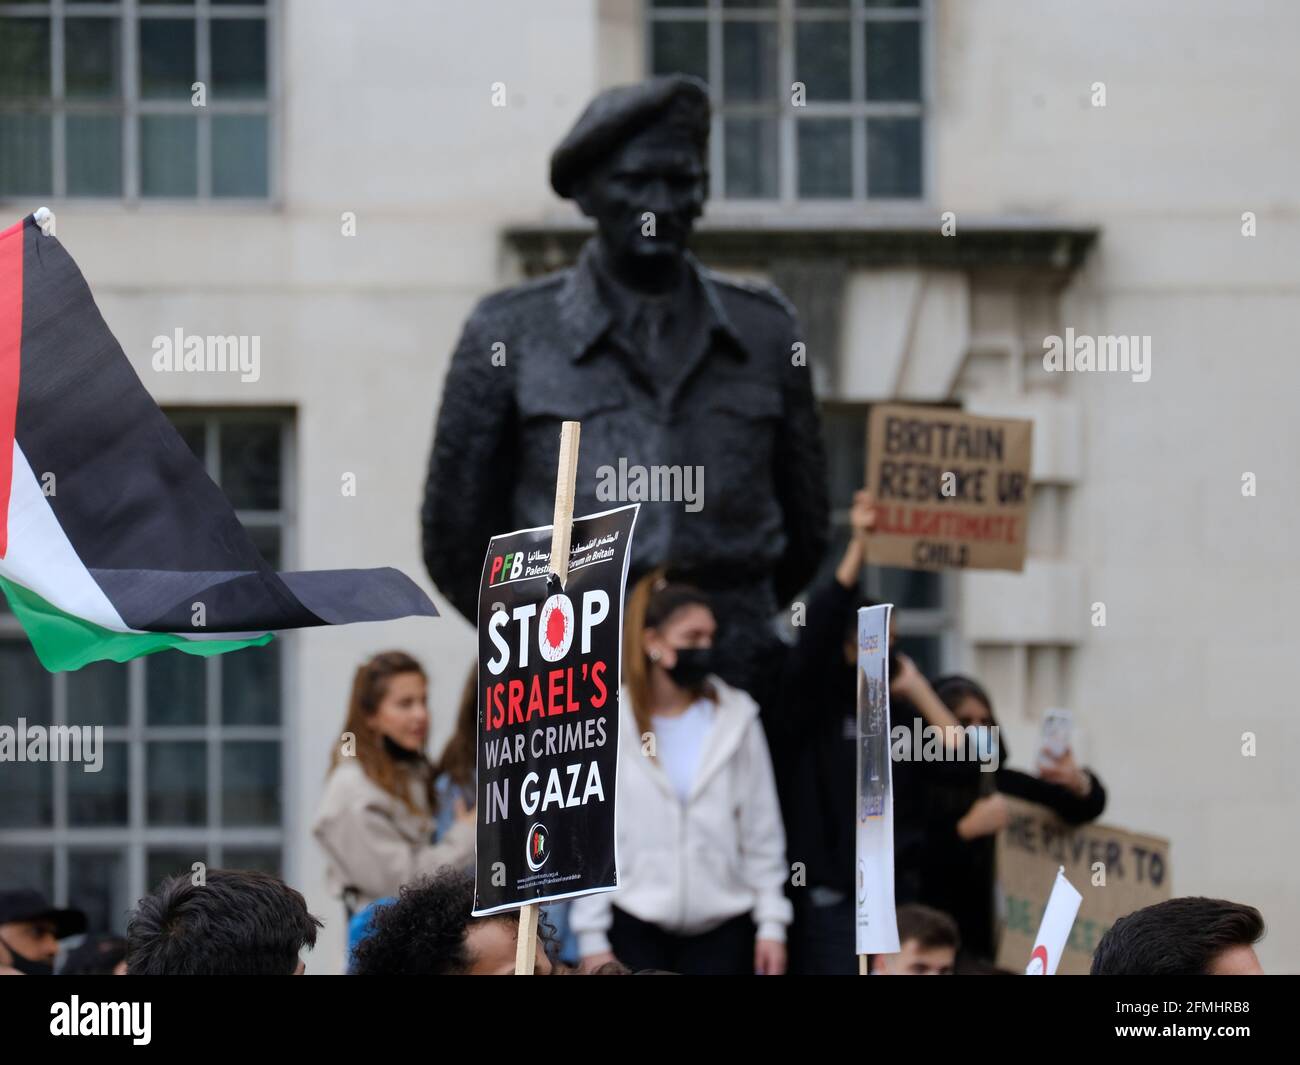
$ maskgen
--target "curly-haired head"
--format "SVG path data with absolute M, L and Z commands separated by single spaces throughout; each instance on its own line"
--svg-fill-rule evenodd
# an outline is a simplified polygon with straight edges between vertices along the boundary
M 513 972 L 518 923 L 516 911 L 485 917 L 473 918 L 474 879 L 464 872 L 449 869 L 403 887 L 396 901 L 376 908 L 369 935 L 356 946 L 352 969 L 354 975 L 485 975 Z M 543 975 L 551 970 L 550 952 L 554 939 L 554 928 L 539 920 L 539 956 L 536 972 Z

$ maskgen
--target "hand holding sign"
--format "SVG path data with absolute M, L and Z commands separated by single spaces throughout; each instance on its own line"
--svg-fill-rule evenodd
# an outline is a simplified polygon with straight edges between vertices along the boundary
M 849 516 L 851 528 L 855 537 L 868 538 L 875 529 L 877 522 L 878 512 L 873 494 L 869 490 L 861 489 L 854 493 L 854 497 Z
M 850 513 L 850 522 L 852 533 L 836 571 L 836 580 L 846 588 L 857 588 L 862 567 L 867 561 L 869 541 L 876 524 L 877 512 L 871 492 L 864 490 L 856 491 Z

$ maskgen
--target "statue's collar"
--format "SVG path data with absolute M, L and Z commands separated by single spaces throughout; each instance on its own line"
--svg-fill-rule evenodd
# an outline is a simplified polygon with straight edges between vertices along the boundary
M 569 331 L 569 355 L 574 362 L 583 358 L 616 323 L 616 317 L 603 290 L 599 249 L 596 236 L 584 243 L 574 268 L 564 282 L 558 297 L 561 316 Z M 685 252 L 685 261 L 691 283 L 696 284 L 703 297 L 701 303 L 705 317 L 703 335 L 718 334 L 725 337 L 734 353 L 743 358 L 747 352 L 724 308 L 715 283 L 708 272 L 690 252 Z

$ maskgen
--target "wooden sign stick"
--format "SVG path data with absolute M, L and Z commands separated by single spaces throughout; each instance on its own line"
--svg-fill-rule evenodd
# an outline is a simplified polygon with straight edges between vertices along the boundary
M 562 425 L 554 507 L 553 530 L 550 554 L 550 570 L 559 577 L 562 585 L 567 580 L 572 527 L 580 428 L 580 422 L 566 421 Z M 515 975 L 533 975 L 535 967 L 539 905 L 534 903 L 524 905 L 520 910 Z

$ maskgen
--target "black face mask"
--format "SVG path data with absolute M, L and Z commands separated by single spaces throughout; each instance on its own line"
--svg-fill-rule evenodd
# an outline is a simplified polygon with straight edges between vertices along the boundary
M 382 738 L 382 745 L 386 753 L 396 761 L 409 762 L 417 762 L 423 760 L 423 755 L 421 751 L 408 749 L 398 744 L 385 734 Z
M 666 671 L 675 684 L 679 687 L 690 690 L 697 689 L 713 670 L 713 650 L 710 646 L 702 648 L 685 648 L 676 650 L 676 663 Z
M 11 967 L 26 975 L 41 976 L 54 974 L 54 967 L 52 963 L 29 960 L 21 955 L 11 946 L 5 943 L 9 955 L 11 959 L 9 963 Z

